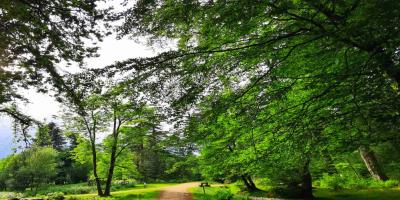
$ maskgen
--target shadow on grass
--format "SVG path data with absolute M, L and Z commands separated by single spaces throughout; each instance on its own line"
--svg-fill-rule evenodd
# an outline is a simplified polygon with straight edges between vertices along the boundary
M 339 191 L 324 189 L 317 189 L 314 193 L 318 200 L 324 200 L 377 200 L 395 200 L 400 199 L 400 190 L 398 189 L 378 189 L 356 190 L 345 190 Z

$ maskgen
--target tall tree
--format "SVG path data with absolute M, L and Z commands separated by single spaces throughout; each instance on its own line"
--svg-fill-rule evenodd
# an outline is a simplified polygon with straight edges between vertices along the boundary
M 60 151 L 64 150 L 65 146 L 66 143 L 65 138 L 59 127 L 58 127 L 56 123 L 52 122 L 51 122 L 47 124 L 49 131 L 49 135 L 51 138 L 52 147 L 56 150 L 60 152 Z
M 162 1 L 138 1 L 128 10 L 120 15 L 125 17 L 125 23 L 119 27 L 121 35 L 141 36 L 146 35 L 153 39 L 165 38 L 178 40 L 178 50 L 165 53 L 151 59 L 131 59 L 108 68 L 112 74 L 118 72 L 132 72 L 132 80 L 137 78 L 137 74 L 146 75 L 154 87 L 152 95 L 159 95 L 166 100 L 171 100 L 173 106 L 187 110 L 193 110 L 193 105 L 213 97 L 211 106 L 219 105 L 219 111 L 242 104 L 240 111 L 252 110 L 259 128 L 265 128 L 264 134 L 277 133 L 282 135 L 281 142 L 289 144 L 307 155 L 312 153 L 310 145 L 322 145 L 335 140 L 333 147 L 345 151 L 353 151 L 362 144 L 378 143 L 394 136 L 397 130 L 399 102 L 398 100 L 400 77 L 398 49 L 400 42 L 399 22 L 395 16 L 399 16 L 399 1 L 373 1 L 353 0 L 344 2 L 328 1 L 240 1 L 199 1 L 193 0 L 177 2 Z M 233 90 L 229 100 L 220 100 L 226 90 Z M 159 81 L 159 88 L 153 83 Z M 149 74 L 156 76 L 156 81 Z M 338 138 L 346 140 L 339 142 Z M 251 109 L 257 107 L 263 109 Z

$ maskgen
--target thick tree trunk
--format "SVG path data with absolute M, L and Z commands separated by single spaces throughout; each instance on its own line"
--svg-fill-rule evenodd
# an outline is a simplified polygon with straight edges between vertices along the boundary
M 384 172 L 381 168 L 379 164 L 373 151 L 367 146 L 361 146 L 359 149 L 360 154 L 368 170 L 373 178 L 377 180 L 384 181 L 388 179 Z
M 248 191 L 253 191 L 253 189 L 251 185 L 248 181 L 246 177 L 247 176 L 242 175 L 241 177 L 244 183 L 245 184 Z
M 309 165 L 310 161 L 307 161 L 304 166 L 303 171 L 301 187 L 301 194 L 303 199 L 312 199 L 314 198 L 312 188 L 312 178 L 311 174 L 309 170 Z
M 246 186 L 247 190 L 250 191 L 255 191 L 259 190 L 254 183 L 251 177 L 252 176 L 247 175 L 249 176 L 242 175 L 241 178 Z
M 98 176 L 97 171 L 97 155 L 95 146 L 95 142 L 91 137 L 91 142 L 92 156 L 93 172 L 95 179 L 96 184 L 98 193 L 99 196 L 103 196 L 103 190 L 102 192 L 101 182 Z
M 289 190 L 293 190 L 296 191 L 296 198 L 307 199 L 313 199 L 314 197 L 312 191 L 312 178 L 309 167 L 310 163 L 310 160 L 308 160 L 304 163 L 303 168 L 302 170 L 301 168 L 301 176 L 299 180 L 295 182 L 289 183 Z
M 256 186 L 252 179 L 250 175 L 248 175 L 247 178 L 248 182 L 250 185 L 253 191 L 255 191 L 259 190 Z

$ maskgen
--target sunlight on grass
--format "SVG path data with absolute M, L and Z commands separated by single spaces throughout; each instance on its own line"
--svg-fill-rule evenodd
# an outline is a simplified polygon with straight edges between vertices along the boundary
M 153 199 L 157 197 L 159 193 L 160 190 L 166 187 L 176 185 L 176 183 L 158 183 L 156 184 L 147 184 L 145 189 L 144 184 L 138 184 L 133 188 L 127 188 L 122 190 L 116 191 L 111 193 L 113 197 L 107 197 L 99 198 L 96 193 L 77 195 L 66 195 L 67 199 L 99 199 L 116 199 L 120 200 L 131 199 L 133 200 L 138 199 L 142 200 Z

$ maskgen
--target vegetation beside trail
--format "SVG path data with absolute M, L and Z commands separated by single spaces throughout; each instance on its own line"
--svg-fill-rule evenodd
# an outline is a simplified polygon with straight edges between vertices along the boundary
M 370 189 L 348 190 L 339 190 L 326 189 L 318 188 L 314 189 L 314 192 L 316 199 L 325 200 L 389 200 L 400 199 L 400 186 L 399 188 L 387 189 Z M 232 200 L 243 200 L 250 196 L 255 197 L 267 197 L 276 198 L 273 191 L 267 189 L 267 190 L 255 192 L 241 192 L 240 187 L 235 184 L 212 184 L 211 187 L 205 187 L 205 195 L 203 192 L 203 188 L 199 187 L 191 188 L 190 191 L 192 193 L 195 200 L 222 200 L 227 198 L 225 197 L 232 197 Z M 270 186 L 269 189 L 273 189 Z
M 132 188 L 126 188 L 124 189 L 111 192 L 112 197 L 104 197 L 98 198 L 96 193 L 79 195 L 67 195 L 66 198 L 71 200 L 75 199 L 79 200 L 92 199 L 94 198 L 99 199 L 126 200 L 131 199 L 150 200 L 154 200 L 158 195 L 160 190 L 169 186 L 172 186 L 177 184 L 175 183 L 161 183 L 157 184 L 146 184 L 145 188 L 143 184 L 139 184 Z
M 98 199 L 138 199 L 145 200 L 149 199 L 154 200 L 158 195 L 160 190 L 167 187 L 172 186 L 178 183 L 158 183 L 152 184 L 153 183 L 144 185 L 145 184 L 136 184 L 133 186 L 126 186 L 113 190 L 112 197 L 97 197 L 95 185 L 89 187 L 84 184 L 75 184 L 59 186 L 48 186 L 38 191 L 36 195 L 33 196 L 28 192 L 21 194 L 10 192 L 0 192 L 0 199 L 6 199 L 13 196 L 20 196 L 26 198 L 48 198 L 48 194 L 61 193 L 66 199 L 75 200 Z M 85 193 L 80 194 L 74 191 L 80 191 L 81 188 L 86 188 Z

